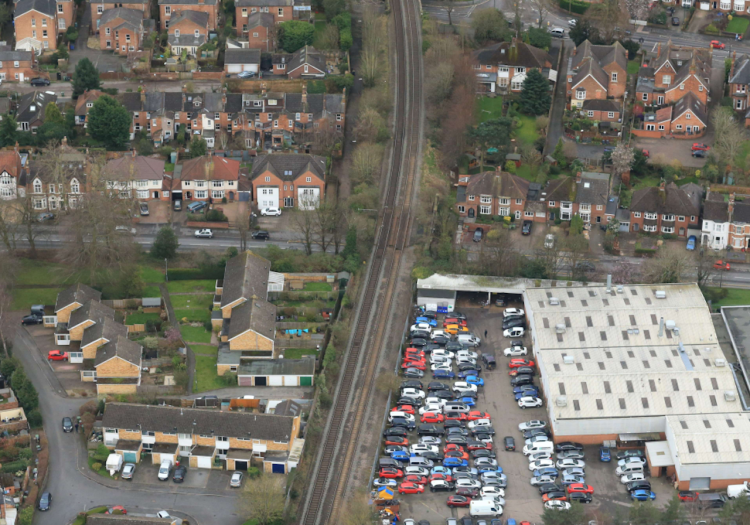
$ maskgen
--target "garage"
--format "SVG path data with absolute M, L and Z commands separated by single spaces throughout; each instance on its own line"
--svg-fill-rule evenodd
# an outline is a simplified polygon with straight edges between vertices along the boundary
M 285 472 L 285 465 L 283 464 L 272 464 L 272 473 L 279 474 L 284 474 Z
M 129 463 L 136 463 L 137 461 L 137 453 L 135 452 L 124 452 L 123 457 L 124 462 Z
M 273 375 L 268 377 L 268 382 L 269 386 L 284 386 L 283 379 L 284 376 L 275 375 Z
M 312 376 L 301 376 L 300 379 L 300 386 L 312 386 Z
M 130 440 L 119 440 L 114 452 L 123 456 L 123 462 L 130 463 L 138 463 L 140 459 L 140 453 L 142 449 L 142 445 L 140 441 Z
M 316 360 L 314 356 L 297 359 L 258 359 L 250 361 L 244 361 L 238 368 L 238 384 L 242 386 L 313 386 L 313 377 L 315 372 Z
M 239 73 L 245 71 L 252 72 L 257 74 L 259 72 L 261 55 L 259 49 L 252 49 L 230 48 L 225 51 L 225 72 L 230 73 Z
M 159 443 L 154 445 L 152 449 L 152 463 L 157 465 L 166 460 L 174 462 L 177 453 L 178 445 L 176 444 L 163 443 Z
M 229 449 L 227 451 L 226 458 L 226 462 L 227 470 L 235 470 L 246 471 L 251 464 L 253 451 L 250 449 Z
M 255 380 L 254 379 L 255 386 L 267 386 L 267 382 L 266 379 L 268 378 L 259 376 L 254 378 Z M 252 378 L 248 378 L 250 384 L 252 384 Z
M 234 464 L 235 466 L 235 470 L 243 471 L 247 471 L 249 465 L 249 461 L 243 460 L 235 460 Z
M 189 461 L 190 467 L 208 469 L 212 469 L 213 460 L 215 453 L 215 447 L 211 446 L 196 446 L 192 449 Z
M 288 375 L 284 375 L 286 376 L 282 376 L 283 380 L 283 384 L 286 386 L 298 386 L 298 382 L 299 380 L 298 376 Z

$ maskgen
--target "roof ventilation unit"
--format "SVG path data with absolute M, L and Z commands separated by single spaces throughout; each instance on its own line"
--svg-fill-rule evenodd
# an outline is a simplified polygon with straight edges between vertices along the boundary
M 618 293 L 622 294 L 624 291 L 624 287 L 622 285 L 618 285 L 617 288 L 617 293 Z
M 555 297 L 551 297 L 549 300 L 549 304 L 552 305 L 559 305 L 560 303 L 559 299 Z
M 666 299 L 666 291 L 662 290 L 656 290 L 654 294 L 657 299 Z
M 726 360 L 722 358 L 718 358 L 714 360 L 714 363 L 716 367 L 722 367 L 726 366 Z
M 565 324 L 561 323 L 562 324 L 557 324 L 555 325 L 555 329 L 556 333 L 564 333 L 566 332 L 566 328 Z
M 564 407 L 567 406 L 567 397 L 565 396 L 558 396 L 555 402 L 556 406 L 560 407 Z
M 565 355 L 563 359 L 564 364 L 574 364 L 575 362 L 575 357 L 571 355 Z
M 736 393 L 733 391 L 725 391 L 724 394 L 725 401 L 731 402 L 736 400 Z
M 665 328 L 668 330 L 674 330 L 676 326 L 676 324 L 674 320 L 666 320 L 665 324 Z

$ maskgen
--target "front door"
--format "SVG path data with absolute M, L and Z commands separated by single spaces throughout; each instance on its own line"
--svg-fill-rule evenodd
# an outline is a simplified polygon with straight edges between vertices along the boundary
M 468 217 L 470 218 L 474 218 L 475 216 L 475 212 L 474 208 L 469 208 L 468 213 Z

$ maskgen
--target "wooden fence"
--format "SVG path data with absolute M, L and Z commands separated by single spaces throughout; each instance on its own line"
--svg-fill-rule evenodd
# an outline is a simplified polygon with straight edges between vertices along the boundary
M 133 325 L 127 325 L 129 334 L 130 333 L 143 332 L 147 331 L 144 324 L 135 324 Z
M 320 345 L 322 349 L 323 339 L 323 334 L 313 334 L 320 336 L 309 339 L 296 338 L 276 338 L 274 341 L 276 351 L 288 348 L 308 348 L 312 349 L 316 348 Z

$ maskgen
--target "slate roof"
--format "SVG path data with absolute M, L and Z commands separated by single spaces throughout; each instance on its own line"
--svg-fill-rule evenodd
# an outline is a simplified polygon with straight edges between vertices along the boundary
M 325 157 L 303 154 L 268 154 L 259 156 L 253 164 L 252 170 L 250 175 L 251 179 L 255 179 L 267 171 L 269 171 L 281 179 L 287 181 L 293 181 L 305 172 L 309 171 L 318 176 L 321 180 L 325 180 L 326 162 Z
M 27 12 L 34 10 L 47 15 L 54 17 L 56 9 L 56 0 L 21 0 L 15 4 L 14 17 L 16 18 Z
M 106 406 L 102 421 L 103 428 L 131 429 L 140 427 L 144 431 L 206 435 L 212 435 L 224 437 L 287 442 L 292 440 L 293 417 L 218 410 L 185 408 L 166 406 L 145 405 L 110 402 Z
M 209 5 L 216 5 L 218 0 L 204 0 L 202 3 L 198 0 L 159 0 L 157 5 L 196 5 L 200 4 Z
M 236 337 L 250 330 L 258 334 L 273 340 L 275 332 L 276 308 L 272 303 L 262 299 L 250 299 L 232 310 L 231 319 L 228 336 L 230 341 Z
M 239 161 L 222 157 L 217 157 L 213 155 L 208 155 L 188 160 L 183 163 L 181 178 L 182 181 L 202 180 L 206 181 L 215 180 L 221 180 L 234 181 L 238 180 L 240 163 Z
M 680 189 L 685 192 L 695 208 L 699 210 L 701 209 L 701 205 L 703 198 L 704 191 L 703 187 L 698 184 L 690 182 L 681 186 L 680 185 Z
M 102 27 L 108 23 L 120 18 L 125 25 L 129 26 L 135 29 L 140 28 L 143 20 L 143 12 L 136 9 L 125 8 L 119 7 L 121 8 L 106 9 L 101 16 L 100 21 L 100 27 Z
M 101 301 L 101 292 L 81 283 L 77 283 L 58 293 L 55 308 L 55 313 L 66 307 L 76 302 L 82 305 L 86 303 L 89 300 Z
M 490 195 L 494 197 L 505 197 L 513 199 L 526 199 L 529 188 L 529 181 L 507 172 L 485 172 L 476 175 L 472 175 L 468 183 L 466 191 L 467 195 Z
M 170 19 L 170 33 L 173 26 L 182 21 L 188 20 L 204 28 L 208 27 L 209 15 L 207 12 L 188 10 L 179 10 Z
M 285 415 L 296 416 L 301 414 L 304 409 L 302 405 L 291 399 L 288 399 L 283 401 L 274 407 L 274 414 L 279 415 Z M 289 360 L 285 359 L 283 360 L 279 360 L 285 362 L 294 361 L 296 360 Z M 253 362 L 268 361 L 273 361 L 271 360 L 256 360 Z
M 43 91 L 35 91 L 21 96 L 17 109 L 16 118 L 17 122 L 33 122 L 38 119 L 44 122 L 44 115 L 46 110 L 46 106 L 50 103 L 55 103 L 57 99 L 57 95 L 51 95 Z
M 621 105 L 611 99 L 590 99 L 584 101 L 582 108 L 585 111 L 621 112 Z
M 590 75 L 606 90 L 608 89 L 609 77 L 605 71 L 593 60 L 590 60 L 583 63 L 573 78 L 572 86 L 574 87 Z
M 134 158 L 132 154 L 127 154 L 122 157 L 109 161 L 105 168 L 106 175 L 114 180 L 162 180 L 164 175 L 165 160 L 137 155 Z
M 716 193 L 709 193 L 703 205 L 703 219 L 716 222 L 728 222 L 729 218 L 728 208 L 728 204 L 724 199 L 723 195 Z
M 669 183 L 663 190 L 658 187 L 649 187 L 637 190 L 633 194 L 631 202 L 630 210 L 637 212 L 653 212 L 661 214 L 665 213 L 686 216 L 699 215 L 700 209 L 695 206 L 686 192 L 679 188 L 673 183 Z
M 674 106 L 673 119 L 676 119 L 688 111 L 691 111 L 693 115 L 700 120 L 703 125 L 707 125 L 708 121 L 707 114 L 707 107 L 698 98 L 693 92 L 687 92 Z
M 254 64 L 259 65 L 261 52 L 260 49 L 237 49 L 233 48 L 231 49 L 226 49 L 225 54 L 225 64 Z
M 520 42 L 513 43 L 509 42 L 504 42 L 491 45 L 474 52 L 472 55 L 475 61 L 482 65 L 504 65 L 543 69 L 552 65 L 552 58 L 546 51 L 524 43 Z
M 87 320 L 91 320 L 97 323 L 103 322 L 105 318 L 115 319 L 115 311 L 109 307 L 96 300 L 91 299 L 82 306 L 71 313 L 68 325 L 71 328 L 79 325 Z
M 120 337 L 127 337 L 128 333 L 127 327 L 111 318 L 105 317 L 99 322 L 85 329 L 83 335 L 81 343 L 82 348 L 102 338 L 108 341 L 116 341 Z
M 750 223 L 750 202 L 735 201 L 733 214 L 732 215 L 732 222 L 737 223 L 742 223 L 746 224 Z
M 8 46 L 3 46 L 0 49 L 0 61 L 32 61 L 32 51 L 17 50 L 13 50 Z
M 264 376 L 273 375 L 314 375 L 315 369 L 315 358 L 304 358 L 302 359 L 257 359 L 247 361 L 240 366 L 238 371 L 238 375 Z M 277 404 L 277 409 L 276 414 L 279 414 Z
M 236 6 L 241 7 L 259 6 L 277 7 L 294 6 L 294 0 L 237 0 L 235 3 Z
M 275 22 L 273 14 L 267 13 L 255 12 L 250 15 L 247 20 L 247 25 L 248 29 L 252 29 L 259 26 L 266 27 L 266 28 L 273 27 Z
M 291 72 L 306 64 L 322 72 L 325 72 L 325 59 L 322 53 L 321 53 L 312 46 L 304 46 L 304 47 L 293 53 L 287 67 L 287 73 Z
M 93 103 L 106 93 L 98 90 L 87 90 L 79 96 L 76 102 L 75 115 L 80 116 L 84 116 L 88 114 L 89 109 L 86 104 L 89 103 Z
M 575 198 L 575 194 L 573 186 L 574 182 L 572 178 L 567 176 L 548 181 L 544 193 L 545 193 L 544 197 L 547 202 L 552 201 L 559 202 L 563 201 L 568 202 L 572 202 Z
M 605 173 L 582 173 L 581 182 L 577 184 L 575 202 L 581 204 L 602 205 L 606 205 L 609 191 L 609 175 Z
M 191 46 L 200 47 L 205 43 L 207 39 L 206 35 L 199 34 L 197 38 L 193 33 L 188 34 L 181 34 L 179 37 L 172 34 L 168 35 L 168 43 L 170 46 L 185 47 L 193 47 Z
M 248 251 L 246 251 L 227 261 L 224 275 L 221 307 L 225 307 L 243 297 L 247 299 L 256 298 L 266 300 L 268 293 L 268 282 L 271 263 L 267 260 Z
M 627 69 L 627 53 L 623 46 L 618 42 L 611 45 L 594 45 L 588 40 L 584 40 L 576 49 L 576 53 L 572 58 L 572 64 L 574 69 L 580 66 L 583 61 L 587 59 L 593 59 L 598 64 L 603 67 L 612 63 L 618 63 L 622 68 Z
M 747 54 L 742 54 L 735 60 L 734 67 L 734 71 L 728 82 L 731 84 L 750 84 L 750 58 Z
M 140 368 L 142 353 L 142 347 L 137 342 L 131 341 L 125 336 L 119 335 L 116 340 L 107 343 L 97 348 L 94 366 L 96 367 L 113 358 L 118 357 L 128 362 L 136 365 Z

